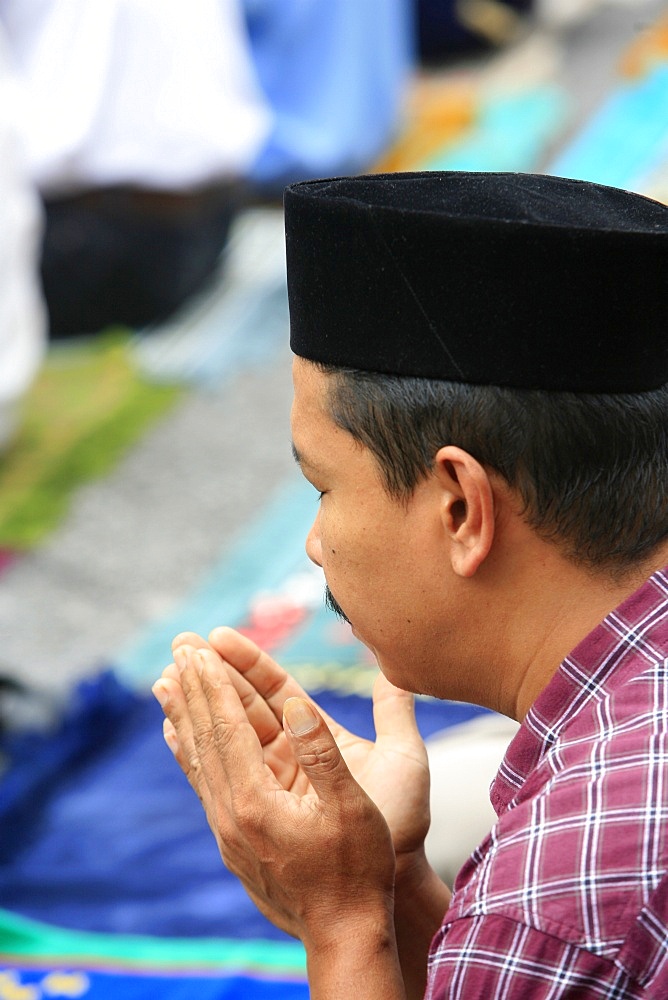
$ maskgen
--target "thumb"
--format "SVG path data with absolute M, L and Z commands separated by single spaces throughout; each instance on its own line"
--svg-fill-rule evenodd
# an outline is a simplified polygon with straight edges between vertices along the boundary
M 291 697 L 286 700 L 283 707 L 284 728 L 298 763 L 317 793 L 336 790 L 341 786 L 354 781 L 345 763 L 332 734 L 312 703 L 301 697 Z
M 422 738 L 418 728 L 415 713 L 415 700 L 413 694 L 395 687 L 381 672 L 375 680 L 373 692 L 373 705 L 374 723 L 377 737 L 391 736 L 395 740 L 422 743 Z

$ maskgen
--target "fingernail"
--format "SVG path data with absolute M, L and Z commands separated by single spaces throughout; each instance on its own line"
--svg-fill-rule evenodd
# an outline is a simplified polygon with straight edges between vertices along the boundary
M 161 707 L 164 708 L 169 700 L 169 692 L 165 685 L 158 681 L 153 686 L 151 690 Z
M 185 647 L 181 646 L 174 650 L 174 660 L 176 664 L 180 671 L 182 671 L 186 668 L 187 664 L 187 652 Z
M 318 718 L 310 704 L 301 698 L 289 698 L 284 705 L 283 714 L 292 733 L 297 736 L 303 736 L 315 729 L 318 723 Z
M 168 747 L 173 754 L 176 754 L 179 748 L 178 739 L 175 731 L 169 720 L 165 719 L 163 726 L 163 737 Z

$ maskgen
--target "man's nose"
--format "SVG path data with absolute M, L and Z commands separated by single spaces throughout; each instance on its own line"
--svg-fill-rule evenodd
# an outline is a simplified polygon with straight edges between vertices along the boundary
M 316 516 L 307 536 L 305 548 L 309 559 L 318 566 L 322 568 L 322 548 L 318 528 L 318 524 L 319 516 Z

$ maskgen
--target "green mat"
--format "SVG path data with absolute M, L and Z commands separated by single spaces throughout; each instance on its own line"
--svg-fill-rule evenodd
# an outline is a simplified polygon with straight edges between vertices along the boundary
M 10 957 L 49 963 L 57 955 L 61 964 L 73 969 L 78 966 L 157 967 L 171 968 L 258 969 L 302 975 L 305 965 L 305 956 L 301 943 L 247 939 L 201 938 L 159 938 L 142 935 L 113 935 L 64 929 L 24 918 L 0 909 L 0 962 Z
M 128 348 L 130 333 L 112 331 L 88 340 L 56 344 L 50 347 L 45 364 L 26 399 L 22 427 L 10 448 L 0 458 L 0 547 L 17 550 L 33 547 L 56 525 L 66 511 L 73 489 L 83 482 L 107 472 L 131 443 L 175 401 L 181 391 L 176 386 L 151 384 L 141 377 L 132 362 Z

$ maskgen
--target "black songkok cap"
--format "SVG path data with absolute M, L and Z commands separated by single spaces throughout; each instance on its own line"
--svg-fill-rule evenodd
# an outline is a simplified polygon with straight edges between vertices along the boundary
M 668 206 L 633 193 L 586 182 L 541 175 L 504 173 L 424 172 L 385 174 L 312 181 L 291 185 L 285 191 L 285 217 L 292 351 L 303 358 L 347 368 L 481 384 L 578 392 L 641 392 L 668 383 Z

